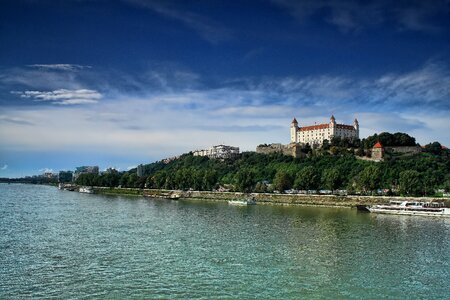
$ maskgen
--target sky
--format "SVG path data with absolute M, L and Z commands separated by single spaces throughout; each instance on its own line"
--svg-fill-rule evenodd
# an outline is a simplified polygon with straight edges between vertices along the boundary
M 450 0 L 375 1 L 285 0 L 238 1 L 52 0 L 1 0 L 0 5 L 0 177 L 18 177 L 51 171 L 70 170 L 83 165 L 99 165 L 101 170 L 112 167 L 122 170 L 222 143 L 240 147 L 241 151 L 253 151 L 261 143 L 290 143 L 289 124 L 295 116 L 301 126 L 327 122 L 333 113 L 338 123 L 352 124 L 354 117 L 360 121 L 360 138 L 385 131 L 409 133 L 422 145 L 436 141 L 450 147 Z

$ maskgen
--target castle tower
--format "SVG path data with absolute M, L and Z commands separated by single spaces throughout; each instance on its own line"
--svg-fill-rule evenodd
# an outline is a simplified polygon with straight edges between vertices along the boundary
M 297 135 L 298 129 L 298 123 L 296 119 L 295 117 L 291 123 L 290 129 L 291 137 L 291 143 L 298 143 L 298 133 Z
M 355 127 L 356 135 L 356 139 L 359 139 L 359 123 L 357 119 L 355 117 L 353 125 L 354 129 Z
M 329 127 L 330 129 L 330 136 L 333 137 L 336 135 L 336 123 L 334 115 L 332 115 L 330 119 Z
M 371 152 L 372 156 L 372 159 L 376 161 L 380 161 L 383 160 L 384 156 L 384 149 L 381 143 L 378 141 L 373 147 Z

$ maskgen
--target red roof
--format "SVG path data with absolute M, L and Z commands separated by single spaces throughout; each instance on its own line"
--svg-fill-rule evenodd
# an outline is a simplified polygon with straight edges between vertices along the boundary
M 325 129 L 329 128 L 329 124 L 317 124 L 319 125 L 315 125 L 302 127 L 299 128 L 300 131 L 307 131 L 321 129 Z
M 374 148 L 383 148 L 382 144 L 378 141 L 373 147 Z
M 337 124 L 336 127 L 342 129 L 354 130 L 354 127 L 351 125 Z

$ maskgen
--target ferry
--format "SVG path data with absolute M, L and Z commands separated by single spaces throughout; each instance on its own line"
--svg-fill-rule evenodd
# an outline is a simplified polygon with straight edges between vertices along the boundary
M 241 199 L 229 200 L 228 203 L 230 205 L 241 206 L 256 205 L 256 201 L 254 199 L 250 198 L 248 199 Z
M 407 215 L 430 216 L 435 216 L 450 217 L 450 208 L 444 207 L 444 203 L 440 202 L 431 202 L 409 201 L 390 201 L 389 205 L 376 205 L 367 207 L 367 210 L 372 213 L 396 214 L 397 215 Z
M 80 187 L 79 190 L 80 193 L 84 193 L 93 194 L 94 192 L 94 190 L 90 187 Z

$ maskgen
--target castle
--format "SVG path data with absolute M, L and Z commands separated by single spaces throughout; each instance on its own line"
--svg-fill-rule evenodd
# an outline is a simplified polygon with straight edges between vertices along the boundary
M 330 141 L 334 137 L 346 138 L 351 139 L 359 139 L 359 124 L 357 119 L 355 119 L 353 125 L 337 124 L 335 119 L 333 115 L 332 115 L 329 123 L 312 125 L 310 126 L 299 127 L 296 119 L 294 118 L 292 122 L 290 127 L 291 143 L 309 144 L 312 146 L 318 146 L 322 145 L 324 140 Z

